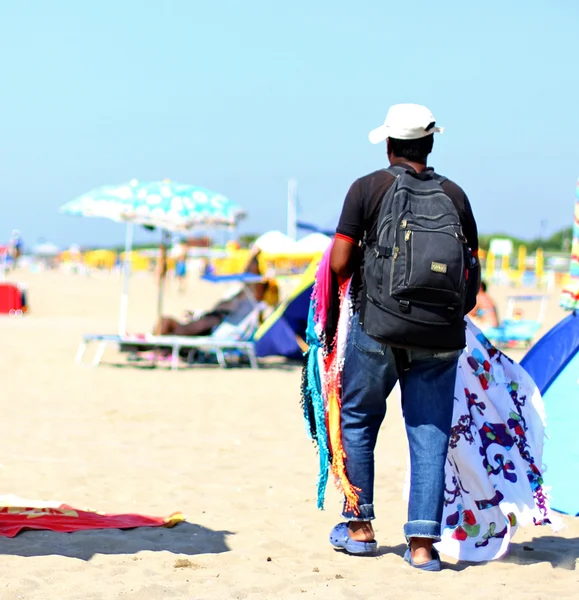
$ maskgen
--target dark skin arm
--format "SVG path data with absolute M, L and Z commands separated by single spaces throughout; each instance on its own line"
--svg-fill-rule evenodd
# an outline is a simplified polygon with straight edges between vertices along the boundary
M 362 255 L 358 242 L 363 236 L 364 229 L 363 192 L 361 188 L 360 180 L 356 180 L 350 187 L 346 196 L 339 221 L 336 235 L 333 240 L 330 257 L 330 267 L 332 271 L 338 278 L 340 284 L 350 278 L 361 264 Z
M 330 258 L 330 265 L 332 270 L 338 277 L 341 282 L 351 277 L 355 270 L 358 266 L 361 258 L 361 252 L 360 247 L 348 241 L 336 237 L 333 242 Z

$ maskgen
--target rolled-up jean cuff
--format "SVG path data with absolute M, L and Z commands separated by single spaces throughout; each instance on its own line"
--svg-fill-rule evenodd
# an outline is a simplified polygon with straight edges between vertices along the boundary
M 404 527 L 404 533 L 408 542 L 410 538 L 425 538 L 432 539 L 436 541 L 440 541 L 440 535 L 441 527 L 440 523 L 434 521 L 418 520 L 407 522 Z
M 353 511 L 348 511 L 344 508 L 342 516 L 349 521 L 370 521 L 375 519 L 374 509 L 373 504 L 358 505 L 358 514 Z

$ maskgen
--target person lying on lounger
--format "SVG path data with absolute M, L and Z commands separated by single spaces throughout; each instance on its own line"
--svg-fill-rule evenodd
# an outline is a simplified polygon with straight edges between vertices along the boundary
M 209 311 L 195 317 L 190 313 L 191 319 L 181 322 L 171 317 L 162 317 L 155 327 L 154 335 L 200 336 L 210 335 L 223 321 L 229 315 L 240 310 L 244 305 L 250 302 L 246 291 L 242 288 L 233 295 L 220 301 Z M 256 283 L 246 284 L 257 302 L 265 301 L 274 306 L 278 294 L 276 282 L 260 282 Z M 242 273 L 261 275 L 258 262 L 259 250 L 255 250 L 251 255 Z
M 488 293 L 486 283 L 481 280 L 480 289 L 477 298 L 476 304 L 472 311 L 468 315 L 473 323 L 483 331 L 490 327 L 499 327 L 497 308 L 495 303 Z

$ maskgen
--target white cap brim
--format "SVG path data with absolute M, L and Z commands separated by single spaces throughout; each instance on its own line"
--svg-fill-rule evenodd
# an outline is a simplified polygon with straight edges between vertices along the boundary
M 369 140 L 372 144 L 382 143 L 390 137 L 397 139 L 407 140 L 418 139 L 437 133 L 443 133 L 444 129 L 443 127 L 433 127 L 427 131 L 423 129 L 413 130 L 402 130 L 396 131 L 384 124 L 369 132 L 368 136 Z

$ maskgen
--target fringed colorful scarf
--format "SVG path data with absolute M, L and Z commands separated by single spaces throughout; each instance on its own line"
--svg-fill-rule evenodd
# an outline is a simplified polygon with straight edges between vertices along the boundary
M 302 403 L 309 435 L 317 446 L 320 460 L 320 470 L 318 478 L 318 508 L 323 509 L 329 470 L 334 475 L 337 485 L 343 492 L 348 506 L 357 511 L 358 491 L 348 480 L 345 468 L 345 453 L 341 442 L 340 403 L 341 374 L 343 365 L 351 305 L 348 281 L 341 286 L 337 285 L 330 268 L 329 251 L 324 254 L 319 265 L 311 301 L 306 336 L 309 349 L 306 355 L 302 381 Z M 337 299 L 331 292 L 337 287 Z M 336 316 L 337 322 L 333 322 Z
M 468 321 L 467 346 L 460 359 L 457 375 L 453 421 L 446 472 L 446 488 L 442 540 L 437 547 L 442 553 L 463 560 L 480 562 L 495 559 L 504 555 L 518 526 L 528 524 L 545 525 L 553 521 L 542 479 L 542 455 L 545 425 L 543 402 L 535 384 L 522 368 L 492 346 L 480 331 Z M 318 482 L 318 508 L 323 509 L 328 476 L 332 472 L 349 508 L 357 510 L 358 491 L 349 481 L 346 472 L 346 457 L 341 441 L 340 409 L 341 405 L 341 376 L 352 308 L 348 282 L 338 287 L 329 268 L 329 249 L 320 263 L 311 301 L 307 334 L 308 350 L 303 372 L 302 401 L 308 432 L 318 448 L 320 463 Z M 407 475 L 405 498 L 409 492 Z

